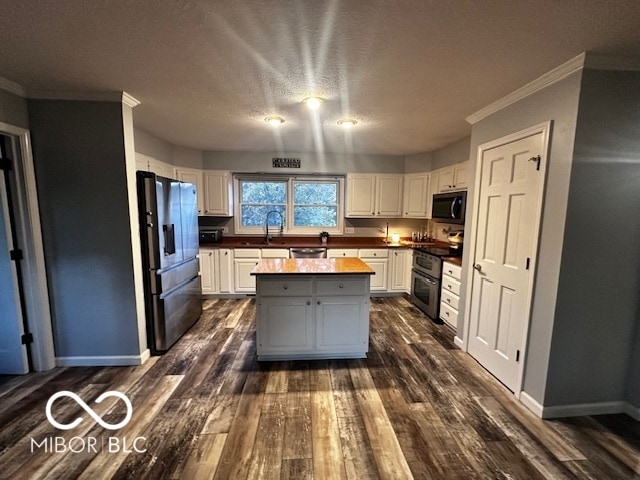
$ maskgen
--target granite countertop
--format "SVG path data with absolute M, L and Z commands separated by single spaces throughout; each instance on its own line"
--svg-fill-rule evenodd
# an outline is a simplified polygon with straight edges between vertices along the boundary
M 333 248 L 410 248 L 421 246 L 439 246 L 448 247 L 448 242 L 414 243 L 404 238 L 398 243 L 385 242 L 383 238 L 379 237 L 330 237 L 327 243 L 321 243 L 318 237 L 292 237 L 294 236 L 280 237 L 276 236 L 269 244 L 265 243 L 263 236 L 228 236 L 222 238 L 221 242 L 201 242 L 200 246 L 206 248 L 316 248 L 320 247 Z
M 273 259 L 263 259 L 252 270 L 251 275 L 343 275 L 347 274 L 368 275 L 376 274 L 368 265 L 361 260 L 356 258 L 314 259 L 285 259 L 275 258 Z

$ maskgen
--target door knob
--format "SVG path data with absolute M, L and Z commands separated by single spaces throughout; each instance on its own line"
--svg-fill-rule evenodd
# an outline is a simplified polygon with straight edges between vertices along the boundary
M 473 268 L 477 270 L 478 272 L 482 272 L 482 266 L 479 264 L 475 264 Z

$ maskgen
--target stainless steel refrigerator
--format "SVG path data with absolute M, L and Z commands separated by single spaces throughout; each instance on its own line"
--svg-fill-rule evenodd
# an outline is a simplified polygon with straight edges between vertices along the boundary
M 148 344 L 153 355 L 165 353 L 202 315 L 201 289 L 198 255 L 199 244 L 196 187 L 192 184 L 158 176 L 149 172 L 137 171 L 137 182 L 144 281 Z

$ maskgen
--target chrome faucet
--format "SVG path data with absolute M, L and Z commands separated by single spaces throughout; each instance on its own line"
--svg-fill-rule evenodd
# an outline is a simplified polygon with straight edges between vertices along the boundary
M 267 212 L 265 222 L 265 243 L 269 244 L 271 240 L 273 237 L 269 233 L 269 219 L 270 215 L 274 213 L 278 215 L 280 218 L 280 226 L 279 233 L 282 234 L 283 230 L 284 220 L 282 215 L 280 211 L 274 210 L 270 210 L 272 211 Z

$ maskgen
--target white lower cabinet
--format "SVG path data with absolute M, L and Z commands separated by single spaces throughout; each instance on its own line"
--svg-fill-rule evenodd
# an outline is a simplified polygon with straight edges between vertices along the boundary
M 388 266 L 389 262 L 388 255 L 388 249 L 376 248 L 378 249 L 360 249 L 358 252 L 358 257 L 370 267 L 374 270 L 375 274 L 371 277 L 370 288 L 371 292 L 380 291 L 387 291 L 387 286 Z
M 259 262 L 261 258 L 261 249 L 248 248 L 246 249 L 236 249 L 234 252 L 233 265 L 234 263 L 234 289 L 235 293 L 256 293 L 256 282 L 255 277 L 250 274 L 253 269 Z
M 365 358 L 368 350 L 369 328 L 369 275 L 355 276 L 330 276 L 324 275 L 302 276 L 270 276 L 266 275 L 257 278 L 257 298 L 256 335 L 258 360 L 330 358 Z
M 460 301 L 461 271 L 461 267 L 450 262 L 444 261 L 442 268 L 443 270 L 441 288 L 440 307 L 440 318 L 452 328 L 457 329 L 458 310 Z
M 217 271 L 219 251 L 216 249 L 200 249 L 199 254 L 199 259 L 201 282 L 201 290 L 203 294 L 214 294 L 219 293 L 218 282 L 219 275 Z
M 219 274 L 217 285 L 220 293 L 232 293 L 234 284 L 233 277 L 233 250 L 229 249 L 219 249 L 218 262 L 219 267 L 217 271 Z
M 399 248 L 390 249 L 389 262 L 389 272 L 388 291 L 397 291 L 409 293 L 410 289 L 411 277 L 412 251 L 411 249 Z

